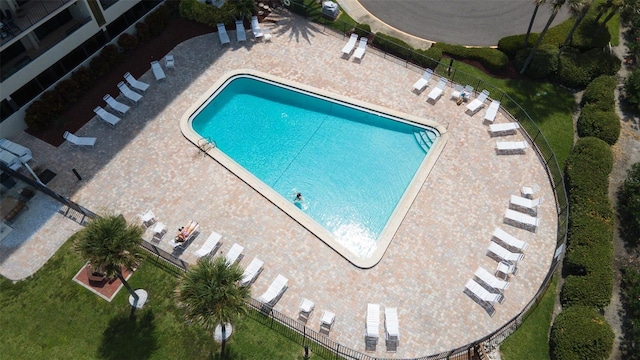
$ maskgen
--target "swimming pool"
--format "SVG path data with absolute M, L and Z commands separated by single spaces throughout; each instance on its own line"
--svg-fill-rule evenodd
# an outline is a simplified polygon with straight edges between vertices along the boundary
M 391 220 L 407 212 L 398 210 L 412 183 L 422 184 L 426 176 L 421 170 L 439 143 L 443 129 L 420 122 L 382 112 L 370 105 L 366 107 L 322 94 L 318 89 L 311 89 L 263 74 L 248 74 L 242 72 L 226 76 L 188 112 L 187 124 L 184 128 L 193 130 L 190 139 L 201 146 L 204 138 L 216 144 L 211 156 L 221 155 L 239 166 L 239 176 L 352 262 L 351 258 L 372 260 L 380 257 L 400 222 Z M 302 193 L 302 201 L 295 201 L 296 193 Z

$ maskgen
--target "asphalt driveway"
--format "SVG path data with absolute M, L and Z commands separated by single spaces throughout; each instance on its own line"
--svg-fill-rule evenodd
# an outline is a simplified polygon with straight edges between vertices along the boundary
M 497 45 L 498 40 L 505 36 L 525 33 L 535 6 L 533 0 L 393 0 L 359 0 L 360 4 L 369 12 L 383 22 L 399 30 L 418 37 L 432 41 L 474 46 L 492 46 Z M 538 32 L 542 30 L 550 15 L 550 9 L 549 5 L 542 5 L 538 11 L 534 25 L 534 31 Z M 553 24 L 557 24 L 568 18 L 569 12 L 564 8 L 556 17 Z

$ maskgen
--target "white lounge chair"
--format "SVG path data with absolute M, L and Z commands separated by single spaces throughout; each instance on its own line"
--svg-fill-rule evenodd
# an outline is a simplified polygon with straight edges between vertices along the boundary
M 216 247 L 218 245 L 222 235 L 214 231 L 210 234 L 210 235 L 198 250 L 195 251 L 195 255 L 198 257 L 201 257 L 209 255 Z
M 99 118 L 114 127 L 116 126 L 118 122 L 120 122 L 121 118 L 117 117 L 117 116 L 110 113 L 105 110 L 100 106 L 97 106 L 93 111 Z
M 236 243 L 234 243 L 225 256 L 226 259 L 228 264 L 234 264 L 238 259 L 244 250 L 244 247 Z
M 539 219 L 535 217 L 516 211 L 508 209 L 505 214 L 505 222 L 514 222 L 519 225 L 521 225 L 525 228 L 529 230 L 535 231 L 539 224 Z
M 354 58 L 360 60 L 362 59 L 365 53 L 367 46 L 368 40 L 369 39 L 363 36 L 364 37 L 361 37 L 359 42 L 358 47 L 354 52 Z
M 315 306 L 314 302 L 308 299 L 304 298 L 303 299 L 300 305 L 300 315 L 306 319 L 307 319 L 313 310 Z
M 489 125 L 489 129 L 491 136 L 514 134 L 515 134 L 518 128 L 519 128 L 519 124 L 516 122 L 510 122 L 506 123 L 494 124 Z
M 484 107 L 484 103 L 488 97 L 489 96 L 489 92 L 487 90 L 483 90 L 476 99 L 472 100 L 467 106 L 467 112 L 471 115 L 475 114 L 479 110 Z
M 258 258 L 256 256 L 244 270 L 242 280 L 241 278 L 240 284 L 243 285 L 251 284 L 259 273 L 261 272 L 264 262 Z
M 2 139 L 0 139 L 0 148 L 7 152 L 11 155 L 13 155 L 18 158 L 20 162 L 25 163 L 29 162 L 33 158 L 31 149 L 11 141 L 5 138 Z
M 503 295 L 500 293 L 494 293 L 490 292 L 480 285 L 475 280 L 471 279 L 466 283 L 465 288 L 469 290 L 473 294 L 482 301 L 490 303 L 497 303 L 503 300 Z
M 277 299 L 280 294 L 285 290 L 287 286 L 288 280 L 287 278 L 279 274 L 274 280 L 269 287 L 257 300 L 258 300 L 266 305 L 272 305 Z
M 474 274 L 478 279 L 495 289 L 500 290 L 505 290 L 509 287 L 510 283 L 506 281 L 499 279 L 492 274 L 483 267 L 479 267 Z
M 399 325 L 397 313 L 397 308 L 385 308 L 385 323 L 386 341 L 396 341 L 396 346 L 399 339 Z
M 325 310 L 324 310 L 320 323 L 321 330 L 323 329 L 327 332 L 330 330 L 335 320 L 335 313 Z
M 231 43 L 230 42 L 230 40 L 224 24 L 220 23 L 218 23 L 217 26 L 218 34 L 221 44 L 222 45 Z
M 64 131 L 63 137 L 73 145 L 75 146 L 89 148 L 93 148 L 97 139 L 98 138 L 92 137 L 80 137 L 73 134 L 68 131 Z
M 440 79 L 436 86 L 432 89 L 428 95 L 428 99 L 426 100 L 431 100 L 435 103 L 440 97 L 443 93 L 447 83 L 448 82 L 444 79 Z
M 16 171 L 22 166 L 22 163 L 18 157 L 11 153 L 5 150 L 0 150 L 0 161 L 13 170 Z
M 510 200 L 510 208 L 517 210 L 523 209 L 531 213 L 531 215 L 537 215 L 537 209 L 541 203 L 541 198 L 534 199 L 530 199 L 523 197 L 515 195 L 511 195 Z
M 173 55 L 171 54 L 167 54 L 165 57 L 165 68 L 170 69 L 175 69 L 175 60 Z
M 528 145 L 526 141 L 498 141 L 496 144 L 496 149 L 498 154 L 509 154 L 524 153 Z
M 500 108 L 500 101 L 494 100 L 492 100 L 492 101 L 487 109 L 485 113 L 484 120 L 492 123 L 495 119 Z
M 117 85 L 122 95 L 130 101 L 135 104 L 136 104 L 142 99 L 142 95 L 132 90 L 123 82 L 119 82 Z
M 540 191 L 540 187 L 538 184 L 534 184 L 530 186 L 522 186 L 521 191 L 521 195 L 526 198 L 531 199 L 533 195 Z
M 528 243 L 518 239 L 513 236 L 500 228 L 495 228 L 493 233 L 493 237 L 514 248 L 521 250 L 525 250 L 528 246 Z
M 158 81 L 162 80 L 166 78 L 166 76 L 161 66 L 158 61 L 153 61 L 150 63 L 152 71 L 156 80 Z
M 153 228 L 153 234 L 154 232 L 153 238 L 157 240 L 160 240 L 166 233 L 167 232 L 167 228 L 165 224 L 161 222 L 156 222 Z
M 378 338 L 379 336 L 380 311 L 380 306 L 377 304 L 367 304 L 366 325 L 366 336 L 370 338 Z
M 498 263 L 496 271 L 496 276 L 498 276 L 498 274 L 509 275 L 511 274 L 514 275 L 517 273 L 517 267 L 515 262 L 513 262 L 504 260 L 499 262 Z
M 130 107 L 120 102 L 119 102 L 115 99 L 109 94 L 108 94 L 103 97 L 103 98 L 108 106 L 109 107 L 120 114 L 124 116 L 130 109 Z
M 354 48 L 356 44 L 358 37 L 357 33 L 352 33 L 348 41 L 344 46 L 342 50 L 343 55 L 350 56 L 350 55 Z
M 240 42 L 245 42 L 246 40 L 246 31 L 244 27 L 243 23 L 241 20 L 237 20 L 236 22 L 235 20 L 236 29 L 236 33 L 237 41 Z
M 515 253 L 508 250 L 498 244 L 494 242 L 490 242 L 488 249 L 488 251 L 494 254 L 500 258 L 504 260 L 513 261 L 513 262 L 522 260 L 524 258 L 524 254 L 520 253 Z
M 130 86 L 134 89 L 139 91 L 143 93 L 148 89 L 150 85 L 141 81 L 140 81 L 135 78 L 128 72 L 124 75 L 125 79 Z
M 138 215 L 142 222 L 144 226 L 148 226 L 147 227 L 151 225 L 155 222 L 155 217 L 152 211 L 150 210 L 149 209 L 146 213 Z
M 456 100 L 461 99 L 459 98 L 463 96 L 466 97 L 470 97 L 474 90 L 472 86 L 468 85 L 467 85 L 463 88 L 462 89 L 462 85 L 457 85 L 452 93 L 452 94 L 451 98 Z
M 264 35 L 263 31 L 261 29 L 257 16 L 252 16 L 251 21 L 251 26 L 254 37 L 254 38 L 259 39 L 257 38 L 262 38 Z
M 420 79 L 415 82 L 413 86 L 414 91 L 419 92 L 421 91 L 427 86 L 433 75 L 433 70 L 428 68 L 427 68 Z

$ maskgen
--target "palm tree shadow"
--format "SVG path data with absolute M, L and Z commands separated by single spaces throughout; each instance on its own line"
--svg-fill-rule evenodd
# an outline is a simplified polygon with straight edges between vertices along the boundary
M 153 322 L 154 316 L 151 310 L 145 311 L 137 317 L 133 307 L 131 313 L 127 315 L 123 314 L 112 319 L 103 333 L 102 342 L 98 349 L 98 357 L 102 359 L 148 359 L 158 347 L 157 341 L 154 336 L 155 326 Z
M 224 353 L 217 352 L 210 358 L 213 360 L 247 360 L 249 359 L 245 356 L 239 355 L 236 353 L 232 351 L 231 347 L 228 343 L 225 347 Z
M 320 27 L 316 24 L 293 12 L 287 12 L 282 8 L 278 8 L 273 11 L 282 14 L 282 16 L 276 23 L 276 27 L 272 28 L 271 32 L 274 34 L 279 36 L 288 34 L 289 40 L 294 40 L 299 43 L 301 38 L 307 41 L 307 43 L 311 44 L 311 38 L 315 37 L 315 34 L 322 32 Z M 309 12 L 321 11 L 318 9 L 309 9 Z

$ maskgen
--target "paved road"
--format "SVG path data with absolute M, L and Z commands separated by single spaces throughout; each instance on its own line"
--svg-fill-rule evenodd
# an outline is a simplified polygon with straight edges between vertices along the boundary
M 375 17 L 392 27 L 423 39 L 464 45 L 485 46 L 497 45 L 498 40 L 503 37 L 514 34 L 522 34 L 526 32 L 534 7 L 533 0 L 393 0 L 359 0 L 360 4 Z M 550 13 L 549 6 L 543 6 L 539 9 L 534 26 L 534 31 L 542 31 Z M 568 18 L 568 12 L 563 9 L 555 19 L 554 25 Z

